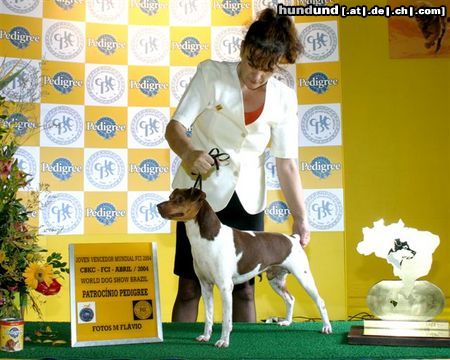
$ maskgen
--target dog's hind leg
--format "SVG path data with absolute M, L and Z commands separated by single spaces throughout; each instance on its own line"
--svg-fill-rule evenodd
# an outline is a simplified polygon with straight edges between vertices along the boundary
M 232 293 L 234 285 L 231 281 L 230 283 L 226 283 L 219 286 L 218 285 L 221 296 L 222 304 L 222 331 L 220 339 L 215 343 L 215 347 L 229 347 L 229 340 L 230 334 L 232 330 Z
M 213 285 L 206 282 L 200 279 L 201 290 L 202 296 L 204 302 L 205 314 L 205 318 L 204 333 L 196 338 L 197 341 L 202 342 L 208 342 L 211 336 L 213 323 L 213 310 L 214 306 L 213 301 Z
M 290 268 L 291 273 L 296 277 L 310 297 L 311 297 L 320 312 L 323 323 L 322 332 L 328 334 L 332 332 L 332 328 L 329 319 L 325 304 L 323 300 L 320 296 L 313 277 L 309 267 L 309 263 L 305 253 L 301 253 L 301 257 L 299 262 L 298 259 L 294 263 L 295 265 Z
M 280 268 L 276 268 L 274 267 L 266 272 L 269 282 L 274 291 L 282 297 L 285 303 L 286 307 L 286 315 L 285 319 L 275 321 L 281 326 L 287 326 L 291 324 L 293 315 L 293 310 L 295 299 L 288 291 L 286 285 L 286 279 L 288 272 Z

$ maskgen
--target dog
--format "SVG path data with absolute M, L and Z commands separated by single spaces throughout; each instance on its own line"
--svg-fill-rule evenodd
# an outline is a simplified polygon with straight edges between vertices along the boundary
M 435 53 L 438 53 L 441 47 L 442 40 L 443 40 L 447 30 L 447 25 L 450 21 L 450 17 L 444 18 L 446 17 L 435 15 L 415 15 L 415 19 L 420 30 L 425 40 L 424 45 L 427 50 L 435 45 Z M 432 8 L 433 6 L 430 2 L 426 1 L 418 0 L 415 5 L 418 8 Z
M 234 284 L 242 283 L 266 271 L 270 285 L 283 299 L 286 305 L 286 318 L 277 323 L 282 326 L 288 326 L 292 322 L 294 298 L 288 291 L 286 287 L 286 276 L 291 272 L 298 280 L 315 303 L 321 315 L 323 323 L 322 332 L 328 334 L 332 332 L 332 327 L 330 323 L 324 301 L 320 297 L 310 270 L 307 257 L 299 241 L 299 235 L 289 236 L 278 233 L 242 231 L 223 225 L 205 198 L 206 194 L 198 188 L 176 189 L 170 194 L 169 200 L 156 205 L 160 214 L 165 219 L 185 222 L 187 233 L 191 246 L 195 272 L 200 282 L 202 295 L 205 305 L 205 322 L 203 334 L 195 339 L 201 342 L 209 342 L 212 333 L 213 319 L 213 285 L 217 286 L 220 292 L 223 310 L 222 331 L 220 339 L 214 345 L 220 348 L 229 346 L 229 340 L 232 329 L 232 292 Z

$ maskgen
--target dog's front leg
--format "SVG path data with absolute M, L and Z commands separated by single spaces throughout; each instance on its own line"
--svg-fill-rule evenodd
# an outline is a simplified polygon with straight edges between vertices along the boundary
M 204 302 L 205 314 L 205 318 L 204 333 L 196 338 L 197 341 L 202 342 L 208 342 L 211 336 L 213 323 L 213 285 L 206 282 L 200 279 L 200 281 L 202 296 Z
M 220 348 L 229 346 L 229 340 L 230 334 L 232 330 L 232 293 L 234 285 L 231 281 L 230 283 L 219 286 L 221 296 L 222 304 L 222 327 L 221 338 L 216 342 L 215 346 Z

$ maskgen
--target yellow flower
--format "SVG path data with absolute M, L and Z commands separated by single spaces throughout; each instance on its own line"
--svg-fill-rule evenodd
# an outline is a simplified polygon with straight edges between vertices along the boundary
M 33 289 L 36 289 L 39 282 L 45 282 L 48 287 L 53 281 L 53 266 L 46 264 L 42 265 L 33 263 L 28 266 L 23 274 L 25 278 L 25 283 Z
M 0 250 L 0 264 L 4 262 L 3 261 L 6 259 L 6 255 L 4 251 L 2 250 Z

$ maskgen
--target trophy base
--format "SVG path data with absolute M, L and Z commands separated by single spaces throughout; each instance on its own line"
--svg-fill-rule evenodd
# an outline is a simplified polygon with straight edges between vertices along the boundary
M 404 346 L 427 347 L 450 347 L 450 337 L 424 337 L 402 336 L 394 336 L 372 335 L 364 335 L 364 326 L 352 326 L 350 331 L 348 334 L 348 343 L 358 345 L 372 345 L 395 346 Z

